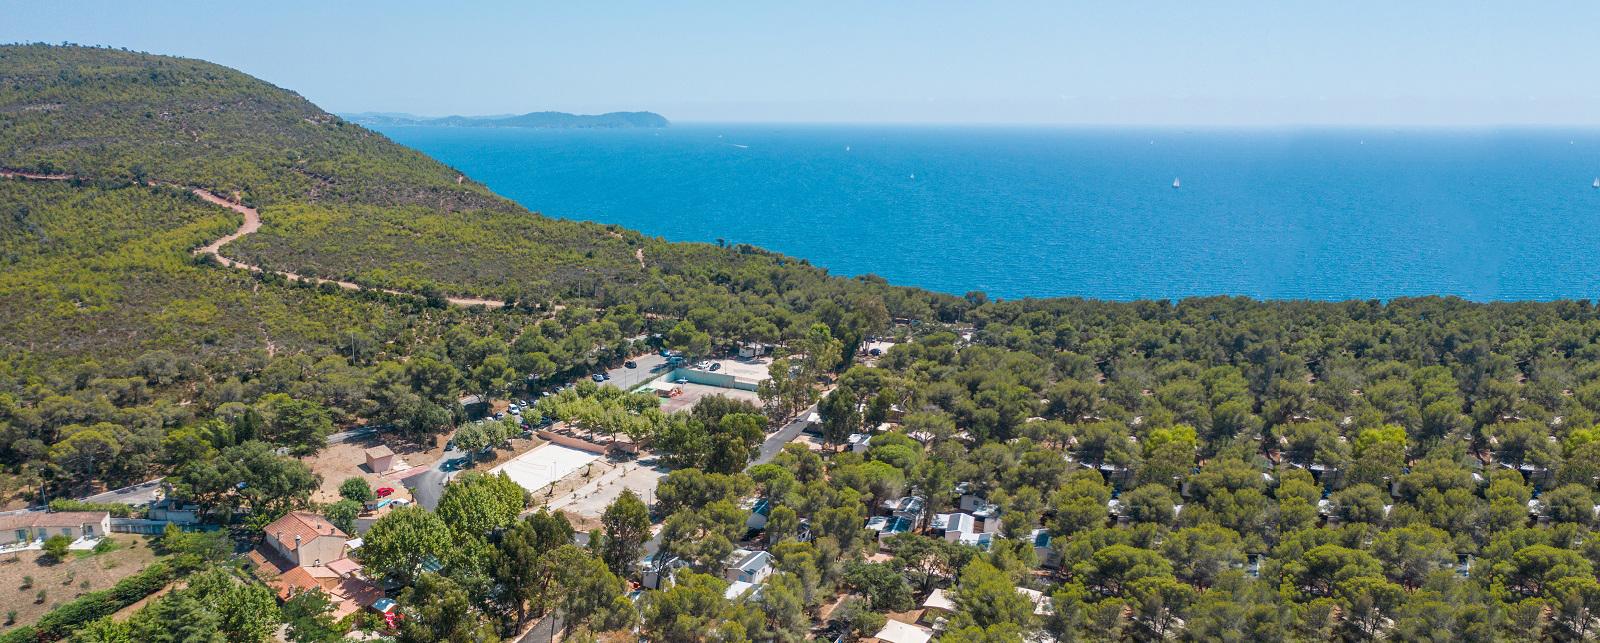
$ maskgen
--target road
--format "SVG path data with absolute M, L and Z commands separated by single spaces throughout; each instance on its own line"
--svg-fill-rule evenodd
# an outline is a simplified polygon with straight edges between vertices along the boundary
M 402 482 L 411 493 L 413 498 L 417 504 L 433 511 L 437 506 L 445 484 L 453 477 L 455 472 L 445 470 L 445 463 L 467 456 L 465 452 L 457 449 L 449 449 L 425 471 L 408 476 Z
M 362 438 L 377 433 L 378 427 L 367 426 L 359 428 L 340 432 L 329 435 L 327 439 L 328 445 L 337 444 Z
M 331 284 L 348 291 L 361 291 L 364 287 L 352 282 L 302 275 L 286 271 L 268 271 L 259 266 L 227 258 L 221 254 L 222 246 L 259 230 L 262 222 L 256 209 L 201 188 L 166 184 L 192 193 L 203 201 L 235 211 L 243 216 L 243 223 L 235 231 L 193 251 L 194 255 L 211 255 L 221 266 L 246 270 L 251 272 L 277 274 L 290 280 L 319 284 Z M 72 175 L 46 174 L 7 170 L 0 170 L 0 177 L 47 181 L 67 181 L 80 178 Z M 508 303 L 502 300 L 467 297 L 445 297 L 448 303 L 462 307 L 481 306 L 492 308 L 505 307 Z M 371 289 L 392 294 L 418 296 L 417 294 L 384 288 Z M 145 182 L 151 186 L 159 185 L 154 182 Z
M 81 499 L 82 501 L 96 503 L 115 503 L 139 506 L 149 504 L 159 499 L 162 479 L 158 478 L 153 480 L 123 488 L 106 492 Z
M 610 378 L 605 384 L 613 385 L 625 391 L 629 391 L 662 374 L 665 371 L 653 371 L 652 369 L 665 364 L 667 358 L 661 357 L 657 352 L 634 358 L 637 364 L 637 368 L 619 367 L 606 371 Z
M 804 410 L 792 421 L 767 438 L 763 443 L 757 456 L 746 469 L 754 466 L 771 462 L 782 450 L 784 446 L 793 441 L 802 433 L 808 424 L 806 418 L 817 411 L 817 405 L 813 405 Z

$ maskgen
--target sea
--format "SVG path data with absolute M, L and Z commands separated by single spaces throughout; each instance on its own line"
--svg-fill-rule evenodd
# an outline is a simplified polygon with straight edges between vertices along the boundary
M 1514 129 L 1448 130 L 1342 129 L 1136 129 L 943 126 L 676 124 L 668 128 L 583 130 L 387 127 L 382 133 L 477 178 L 499 193 L 547 216 L 616 224 L 675 241 L 746 243 L 805 259 L 838 275 L 875 274 L 895 283 L 957 294 L 979 291 L 998 299 L 1066 296 L 1118 300 L 1240 295 L 1263 299 L 1345 300 L 1451 294 L 1473 300 L 1600 299 L 1600 163 L 1600 130 Z

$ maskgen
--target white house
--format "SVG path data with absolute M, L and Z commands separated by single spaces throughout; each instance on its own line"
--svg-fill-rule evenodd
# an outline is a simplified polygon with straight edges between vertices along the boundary
M 737 548 L 727 560 L 724 572 L 724 579 L 730 582 L 744 582 L 754 584 L 758 584 L 764 581 L 772 572 L 771 555 L 765 551 L 752 551 Z

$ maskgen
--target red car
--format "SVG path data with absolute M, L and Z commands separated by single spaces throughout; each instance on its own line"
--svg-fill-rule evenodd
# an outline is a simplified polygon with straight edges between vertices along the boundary
M 394 492 L 394 488 L 388 487 L 383 487 L 376 489 L 376 496 L 380 498 L 386 497 Z

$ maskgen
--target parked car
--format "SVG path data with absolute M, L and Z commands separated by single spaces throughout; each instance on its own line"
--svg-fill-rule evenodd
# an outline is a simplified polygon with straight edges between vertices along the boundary
M 375 490 L 376 496 L 380 498 L 386 497 L 394 493 L 395 489 L 391 487 L 381 487 Z
M 602 373 L 596 373 L 591 376 L 591 379 L 596 382 L 602 382 L 606 380 L 606 375 Z
M 637 361 L 629 360 L 624 363 L 625 368 L 634 369 L 638 367 Z
M 711 371 L 715 371 L 720 370 L 721 366 L 719 362 L 714 362 L 710 364 L 709 369 Z

